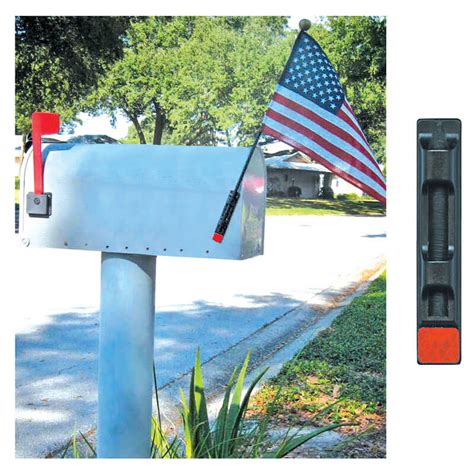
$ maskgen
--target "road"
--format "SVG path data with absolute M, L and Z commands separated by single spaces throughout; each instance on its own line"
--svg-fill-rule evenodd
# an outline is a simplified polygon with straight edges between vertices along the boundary
M 266 223 L 266 244 L 264 256 L 242 262 L 162 257 L 157 260 L 155 357 L 159 385 L 164 385 L 192 368 L 196 347 L 200 345 L 202 362 L 224 351 L 288 311 L 303 303 L 337 281 L 350 281 L 359 272 L 376 264 L 385 256 L 385 219 L 381 217 L 293 216 L 289 217 L 268 217 Z M 41 457 L 62 445 L 75 429 L 85 431 L 94 426 L 97 408 L 97 367 L 100 254 L 96 252 L 43 249 L 25 249 L 18 244 L 16 259 L 23 284 L 18 284 L 16 326 L 16 457 Z

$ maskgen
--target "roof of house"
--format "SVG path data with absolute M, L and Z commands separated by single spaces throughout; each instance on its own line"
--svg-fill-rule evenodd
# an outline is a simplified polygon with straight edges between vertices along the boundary
M 314 162 L 305 155 L 301 153 L 297 152 L 289 155 L 276 156 L 270 157 L 265 159 L 265 163 L 267 168 L 276 169 L 289 169 L 309 171 L 324 173 L 331 173 L 328 169 L 322 165 Z

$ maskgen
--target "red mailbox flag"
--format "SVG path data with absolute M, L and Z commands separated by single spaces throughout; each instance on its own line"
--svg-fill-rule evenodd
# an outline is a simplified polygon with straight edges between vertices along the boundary
M 60 115 L 58 114 L 46 112 L 34 112 L 32 115 L 32 131 L 33 149 L 34 171 L 34 193 L 40 195 L 44 193 L 43 165 L 42 154 L 42 144 L 41 139 L 43 135 L 58 133 L 60 129 Z

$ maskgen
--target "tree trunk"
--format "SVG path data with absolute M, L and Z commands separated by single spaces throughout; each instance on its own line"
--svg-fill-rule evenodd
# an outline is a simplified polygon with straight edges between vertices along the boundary
M 164 112 L 158 104 L 154 103 L 155 111 L 155 124 L 154 131 L 153 144 L 157 145 L 161 144 L 163 132 L 165 127 L 166 119 Z
M 146 139 L 140 124 L 137 116 L 135 115 L 131 115 L 130 118 L 137 132 L 140 142 L 140 144 L 146 144 Z

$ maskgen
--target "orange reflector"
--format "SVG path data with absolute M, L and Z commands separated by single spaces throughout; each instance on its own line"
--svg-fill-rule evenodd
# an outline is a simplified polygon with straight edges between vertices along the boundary
M 460 339 L 459 330 L 455 328 L 447 328 L 425 327 L 418 330 L 418 362 L 422 364 L 456 364 L 460 362 Z

